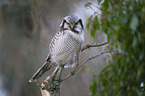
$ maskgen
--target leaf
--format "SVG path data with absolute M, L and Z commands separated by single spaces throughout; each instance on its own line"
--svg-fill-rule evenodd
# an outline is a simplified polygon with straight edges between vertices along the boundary
M 85 7 L 91 7 L 89 6 L 93 4 L 91 2 L 87 2 L 85 5 Z
M 103 0 L 98 0 L 98 4 L 101 4 L 99 3 Z
M 133 48 L 136 48 L 138 42 L 136 38 L 134 37 L 132 44 Z
M 130 26 L 130 28 L 134 31 L 136 31 L 139 24 L 139 21 L 137 16 L 135 15 L 133 15 L 131 19 Z
M 105 0 L 103 4 L 103 10 L 107 10 L 109 6 L 108 0 Z
M 98 17 L 96 15 L 95 18 L 93 20 L 91 32 L 91 37 L 94 38 L 95 38 L 95 34 L 97 29 L 99 30 L 99 26 Z
M 93 15 L 89 17 L 86 22 L 86 28 L 88 32 L 89 30 L 89 28 L 91 20 L 93 16 Z
M 94 40 L 95 37 L 95 32 L 96 34 L 94 26 L 91 30 L 91 36 Z
M 96 92 L 97 84 L 95 77 L 94 80 L 93 79 L 90 85 L 90 96 L 95 96 Z

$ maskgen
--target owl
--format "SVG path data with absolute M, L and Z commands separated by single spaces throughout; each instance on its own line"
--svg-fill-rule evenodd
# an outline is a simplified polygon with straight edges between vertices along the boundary
M 31 78 L 29 81 L 30 82 L 36 81 L 39 77 L 40 77 L 54 65 L 54 66 L 58 66 L 56 65 L 60 64 L 64 65 L 64 68 L 73 67 L 77 62 L 81 53 L 82 47 L 83 47 L 84 39 L 84 29 L 82 21 L 83 20 L 74 15 L 70 15 L 72 16 L 66 16 L 62 21 L 60 25 L 60 29 L 59 30 L 53 38 L 50 44 L 49 51 L 49 53 L 46 59 L 46 61 L 38 70 Z

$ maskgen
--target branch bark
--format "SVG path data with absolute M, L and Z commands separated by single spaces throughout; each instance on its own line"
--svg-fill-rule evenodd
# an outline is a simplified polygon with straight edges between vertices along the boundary
M 41 89 L 42 96 L 60 96 L 60 86 L 61 80 L 60 81 L 61 77 L 61 76 L 64 66 L 65 65 L 58 65 L 52 74 L 52 75 L 47 77 L 41 85 L 40 89 Z
M 83 47 L 82 50 L 83 51 L 89 48 L 94 47 L 99 47 L 110 43 L 108 42 L 103 42 L 105 43 L 101 42 L 101 44 L 88 44 Z

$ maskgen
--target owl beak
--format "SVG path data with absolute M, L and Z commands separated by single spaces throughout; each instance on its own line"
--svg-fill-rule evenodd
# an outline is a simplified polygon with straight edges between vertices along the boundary
M 70 26 L 72 30 L 74 27 L 73 25 Z

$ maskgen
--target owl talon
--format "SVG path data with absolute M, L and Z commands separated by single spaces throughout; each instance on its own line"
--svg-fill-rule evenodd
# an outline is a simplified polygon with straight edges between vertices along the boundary
M 72 70 L 71 75 L 74 75 L 75 72 L 73 71 Z

